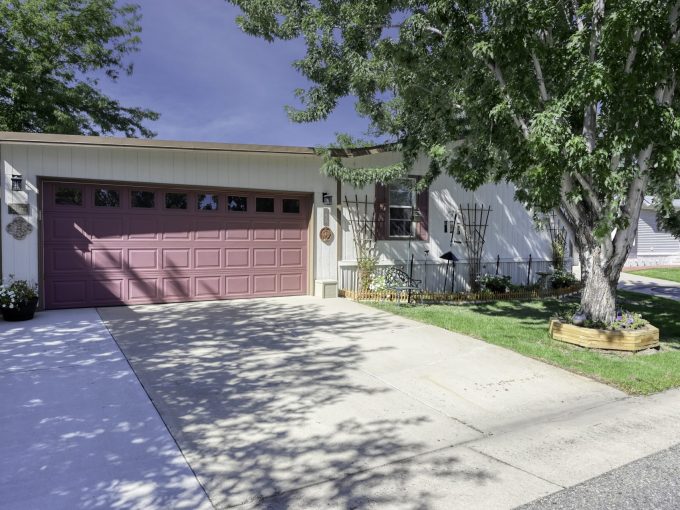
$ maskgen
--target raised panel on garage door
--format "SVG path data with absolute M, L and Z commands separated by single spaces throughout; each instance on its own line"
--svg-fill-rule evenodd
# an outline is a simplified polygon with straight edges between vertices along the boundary
M 311 199 L 303 195 L 278 192 L 256 193 L 227 190 L 184 190 L 160 186 L 85 184 L 45 182 L 43 186 L 43 267 L 45 282 L 45 303 L 48 308 L 96 306 L 306 294 L 307 290 L 307 227 L 311 206 Z

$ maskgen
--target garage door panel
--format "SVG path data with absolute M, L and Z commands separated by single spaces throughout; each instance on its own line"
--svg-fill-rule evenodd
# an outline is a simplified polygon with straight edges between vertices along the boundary
M 303 255 L 303 250 L 299 248 L 280 248 L 280 265 L 283 267 L 302 267 Z
M 275 248 L 253 248 L 253 265 L 255 268 L 268 267 L 276 267 L 277 263 L 276 250 Z
M 196 240 L 218 241 L 221 239 L 223 222 L 219 220 L 209 219 L 199 217 L 194 225 L 194 236 Z
M 303 286 L 303 282 L 304 278 L 302 274 L 296 273 L 298 274 L 280 274 L 280 291 L 283 293 L 297 293 L 302 292 Z
M 250 276 L 244 275 L 237 275 L 233 276 L 225 276 L 225 294 L 227 297 L 246 296 L 251 293 Z
M 225 232 L 225 239 L 228 241 L 246 241 L 250 239 L 250 229 L 246 226 L 236 226 L 232 225 L 226 227 Z
M 225 268 L 246 268 L 250 267 L 250 249 L 246 247 L 242 248 L 225 248 Z
M 92 299 L 98 302 L 103 303 L 103 302 L 116 304 L 124 300 L 123 290 L 124 286 L 124 278 L 117 278 L 119 279 L 101 280 L 92 281 L 91 286 L 92 291 L 91 292 Z
M 123 249 L 108 248 L 92 249 L 90 253 L 91 259 L 91 267 L 95 270 L 123 270 L 124 260 Z
M 201 249 L 195 249 L 194 253 L 195 261 L 195 269 L 217 269 L 221 267 L 221 248 L 203 248 Z
M 180 298 L 185 299 L 189 298 L 191 295 L 190 289 L 191 285 L 191 279 L 188 277 L 171 277 L 162 279 L 163 298 L 176 299 Z
M 46 269 L 48 273 L 54 273 L 62 271 L 87 271 L 89 268 L 89 252 L 73 247 L 61 246 L 52 248 Z
M 86 242 L 89 240 L 84 228 L 85 224 L 85 219 L 81 218 L 57 217 L 48 218 L 48 225 L 46 231 L 50 233 L 46 237 L 46 241 L 69 241 Z
M 84 280 L 58 280 L 50 282 L 47 299 L 56 305 L 61 306 L 73 306 L 87 301 L 87 282 Z
M 158 253 L 156 249 L 129 249 L 128 254 L 128 267 L 132 270 L 155 270 L 159 268 L 158 263 Z
M 282 214 L 282 197 L 290 195 L 279 192 L 275 201 L 277 212 L 262 214 L 250 209 L 246 212 L 223 209 L 229 195 L 246 197 L 248 205 L 254 207 L 256 194 L 245 192 L 209 192 L 218 197 L 214 202 L 216 210 L 197 210 L 195 200 L 189 200 L 187 209 L 165 209 L 165 201 L 160 200 L 166 189 L 155 186 L 156 202 L 153 208 L 133 207 L 128 198 L 135 187 L 117 187 L 121 199 L 109 207 L 95 206 L 94 198 L 97 188 L 105 189 L 105 185 L 79 185 L 83 192 L 83 206 L 61 207 L 50 195 L 56 187 L 46 182 L 42 192 L 49 207 L 44 208 L 43 258 L 45 266 L 45 301 L 48 308 L 147 303 L 302 294 L 307 291 L 307 222 L 303 216 Z M 300 198 L 301 210 L 308 211 L 310 201 Z M 184 193 L 167 187 L 168 193 Z
M 195 295 L 199 298 L 209 298 L 218 299 L 221 295 L 221 277 L 205 276 L 207 277 L 195 277 L 195 284 L 196 290 Z
M 141 215 L 136 216 L 132 215 L 127 219 L 128 225 L 128 239 L 133 240 L 155 240 L 160 239 L 158 221 L 155 218 Z
M 128 280 L 128 299 L 133 302 L 137 302 L 141 301 L 146 302 L 154 301 L 159 299 L 158 284 L 158 278 L 136 278 Z
M 276 293 L 277 289 L 276 283 L 277 279 L 277 274 L 257 274 L 253 276 L 253 294 L 272 294 Z
M 90 219 L 89 231 L 92 239 L 97 240 L 122 240 L 124 233 L 124 225 L 123 218 L 107 216 L 103 217 L 94 217 Z
M 275 228 L 265 227 L 260 226 L 253 228 L 253 240 L 258 241 L 272 241 L 277 239 L 277 231 Z
M 163 239 L 182 240 L 190 240 L 193 227 L 192 220 L 174 216 L 174 213 L 172 217 L 164 218 L 162 222 L 163 227 L 162 236 Z
M 299 225 L 283 224 L 280 229 L 280 237 L 281 241 L 303 241 L 306 234 L 305 229 L 301 228 Z
M 162 249 L 163 259 L 163 263 L 162 265 L 163 269 L 190 269 L 191 265 L 190 248 L 185 248 L 181 249 Z

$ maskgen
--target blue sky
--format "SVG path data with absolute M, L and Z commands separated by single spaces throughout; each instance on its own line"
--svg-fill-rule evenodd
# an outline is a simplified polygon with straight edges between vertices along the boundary
M 122 76 L 116 84 L 102 80 L 102 89 L 126 105 L 147 107 L 161 113 L 161 120 L 147 124 L 163 139 L 313 146 L 334 142 L 336 132 L 347 132 L 359 137 L 365 133 L 368 123 L 356 114 L 351 100 L 344 100 L 327 121 L 309 124 L 296 124 L 289 121 L 284 110 L 286 104 L 297 104 L 293 91 L 308 84 L 291 66 L 292 61 L 304 55 L 304 45 L 299 41 L 270 43 L 242 33 L 234 21 L 240 10 L 223 0 L 136 0 L 141 7 L 143 32 L 140 51 L 131 57 L 136 69 L 132 76 Z

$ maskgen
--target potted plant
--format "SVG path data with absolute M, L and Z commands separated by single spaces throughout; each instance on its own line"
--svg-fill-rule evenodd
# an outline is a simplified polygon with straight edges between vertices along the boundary
M 36 284 L 31 284 L 25 280 L 15 280 L 11 275 L 9 282 L 0 286 L 0 307 L 4 320 L 9 321 L 21 321 L 33 319 L 38 303 L 38 292 Z

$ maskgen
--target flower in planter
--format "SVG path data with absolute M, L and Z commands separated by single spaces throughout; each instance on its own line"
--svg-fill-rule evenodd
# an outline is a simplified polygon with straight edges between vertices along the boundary
M 15 280 L 11 274 L 9 281 L 0 286 L 0 308 L 9 310 L 20 309 L 27 306 L 38 298 L 38 289 L 37 284 L 31 283 L 25 280 Z
M 643 328 L 650 323 L 646 320 L 638 313 L 627 312 L 622 310 L 617 313 L 616 318 L 606 325 L 605 329 L 608 329 L 616 331 L 625 330 L 635 330 Z

